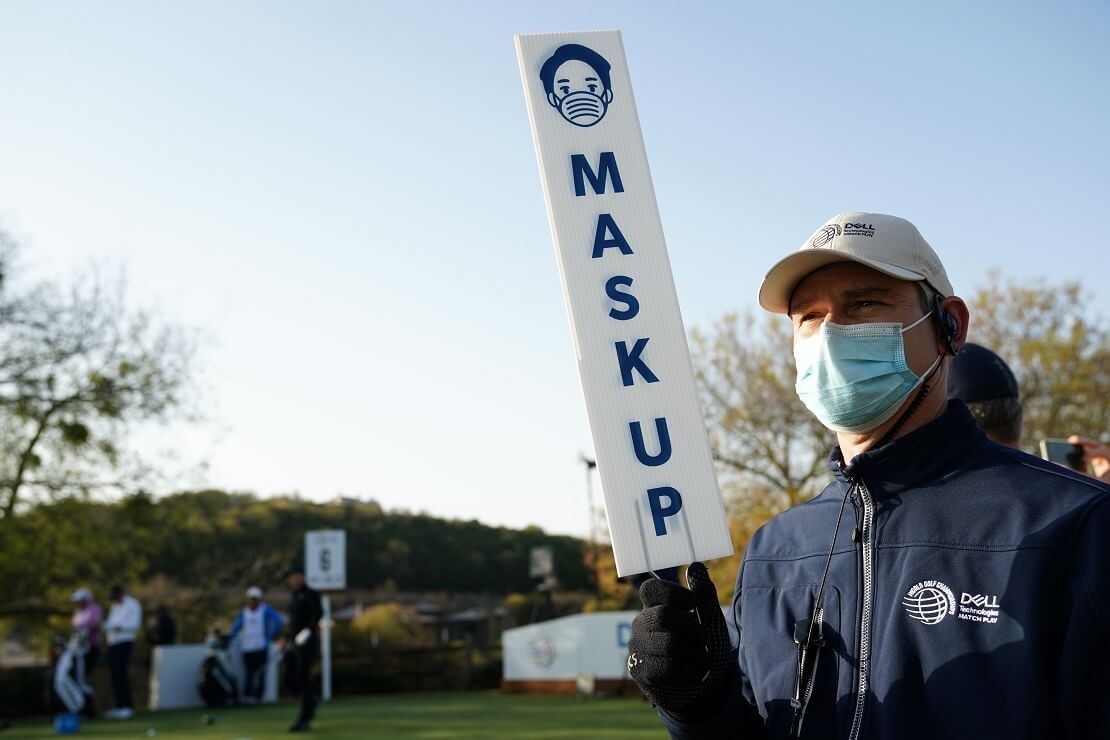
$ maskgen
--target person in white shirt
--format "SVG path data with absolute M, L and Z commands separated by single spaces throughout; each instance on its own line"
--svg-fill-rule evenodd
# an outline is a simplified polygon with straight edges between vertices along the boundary
M 245 684 L 242 700 L 246 703 L 253 704 L 261 701 L 265 692 L 265 669 L 268 661 L 271 643 L 280 633 L 283 626 L 283 619 L 273 607 L 262 601 L 263 592 L 256 586 L 252 586 L 246 590 L 247 603 L 234 622 L 229 633 L 229 640 L 233 641 L 238 638 L 245 671 Z
M 106 713 L 106 717 L 117 719 L 127 719 L 134 715 L 129 674 L 130 662 L 135 640 L 142 623 L 142 609 L 140 603 L 134 598 L 126 594 L 122 586 L 116 584 L 110 591 L 111 607 L 107 618 L 101 626 L 108 645 L 108 658 L 112 687 L 116 708 Z

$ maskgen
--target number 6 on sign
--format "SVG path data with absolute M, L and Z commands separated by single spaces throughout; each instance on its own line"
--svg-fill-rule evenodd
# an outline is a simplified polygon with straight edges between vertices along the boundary
M 318 530 L 305 533 L 305 576 L 307 584 L 312 588 L 322 591 L 342 590 L 346 589 L 345 547 L 346 533 L 342 530 Z

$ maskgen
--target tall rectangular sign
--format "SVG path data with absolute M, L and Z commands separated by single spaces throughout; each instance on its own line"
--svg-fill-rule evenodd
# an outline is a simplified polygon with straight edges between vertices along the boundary
M 693 373 L 620 34 L 615 31 L 516 36 L 517 52 L 602 483 L 618 573 L 622 576 L 732 554 L 733 550 L 693 379 Z
M 305 576 L 307 584 L 313 589 L 326 591 L 331 590 L 345 590 L 347 586 L 346 581 L 346 532 L 342 530 L 316 530 L 305 532 Z

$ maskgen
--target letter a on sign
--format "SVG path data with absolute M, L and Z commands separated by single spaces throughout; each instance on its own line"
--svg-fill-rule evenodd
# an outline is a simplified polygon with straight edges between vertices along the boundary
M 605 500 L 618 574 L 624 576 L 733 554 L 733 550 L 696 392 L 689 352 L 650 174 L 620 34 L 612 32 L 517 35 L 516 48 L 571 326 Z

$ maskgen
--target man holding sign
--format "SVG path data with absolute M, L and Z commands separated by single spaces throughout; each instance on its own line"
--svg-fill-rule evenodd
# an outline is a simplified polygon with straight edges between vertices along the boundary
M 653 578 L 640 588 L 645 608 L 633 624 L 628 668 L 675 738 L 1110 738 L 1110 675 L 1105 666 L 1110 610 L 1110 486 L 987 440 L 962 402 L 947 400 L 947 376 L 951 359 L 965 344 L 970 311 L 954 292 L 940 259 L 912 224 L 893 215 L 842 212 L 818 229 L 799 251 L 776 263 L 766 275 L 758 295 L 761 307 L 788 316 L 793 324 L 798 394 L 809 410 L 839 438 L 828 463 L 834 480 L 819 496 L 778 516 L 757 532 L 746 550 L 728 616 L 735 630 L 731 639 L 712 583 L 700 562 L 687 570 L 689 589 Z

